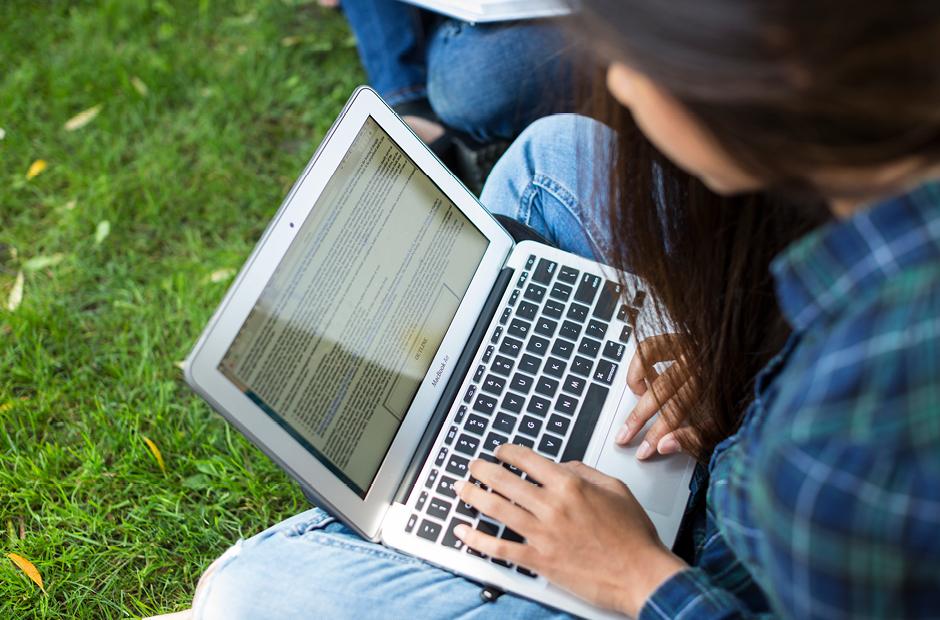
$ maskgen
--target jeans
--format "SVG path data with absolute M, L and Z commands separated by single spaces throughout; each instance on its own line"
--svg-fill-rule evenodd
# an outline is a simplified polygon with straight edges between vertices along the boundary
M 288 519 L 230 548 L 216 561 L 200 586 L 193 604 L 195 620 L 283 619 L 318 618 L 363 620 L 371 617 L 422 619 L 473 618 L 525 619 L 559 619 L 571 616 L 509 593 L 488 604 L 480 598 L 481 585 L 415 558 L 364 540 L 321 509 L 313 509 Z M 571 114 L 543 118 L 527 128 L 498 162 L 483 191 L 482 201 L 491 211 L 517 219 L 563 249 L 594 258 L 610 244 L 603 213 L 606 200 L 602 192 L 594 192 L 593 169 L 609 165 L 610 132 L 597 122 Z
M 356 37 L 360 57 L 371 84 L 391 106 L 426 97 L 434 111 L 445 124 L 485 142 L 500 139 L 511 139 L 536 119 L 556 111 L 569 111 L 574 107 L 574 72 L 584 57 L 565 35 L 558 20 L 543 20 L 477 25 L 441 17 L 397 0 L 343 0 L 342 7 Z

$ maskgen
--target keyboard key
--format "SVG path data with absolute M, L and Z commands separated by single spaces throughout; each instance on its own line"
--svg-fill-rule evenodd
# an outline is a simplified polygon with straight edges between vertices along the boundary
M 437 488 L 437 493 L 450 498 L 456 498 L 456 492 L 453 487 L 453 485 L 456 480 L 447 476 L 441 476 Z
M 524 340 L 528 334 L 531 327 L 531 324 L 525 321 L 518 319 L 513 319 L 507 330 L 507 334 Z
M 418 529 L 417 535 L 432 542 L 436 542 L 441 532 L 441 525 L 427 519 L 424 519 Z
M 476 391 L 476 386 L 472 384 L 468 386 L 468 387 L 463 400 L 467 403 L 471 402 Z
M 426 491 L 422 491 L 419 496 L 418 500 L 416 502 L 415 509 L 419 511 L 423 510 L 425 504 L 429 496 Z
M 478 515 L 478 512 L 472 505 L 465 502 L 458 502 L 456 508 L 456 512 L 472 519 L 476 519 Z
M 641 290 L 637 290 L 634 297 L 631 305 L 636 308 L 642 308 L 646 299 L 647 295 L 645 291 Z
M 540 377 L 536 384 L 535 391 L 540 394 L 550 397 L 554 397 L 558 387 L 559 383 L 558 381 L 545 377 Z
M 437 480 L 439 473 L 438 469 L 432 469 L 425 483 L 426 488 L 433 488 Z
M 545 373 L 557 378 L 561 378 L 567 366 L 566 362 L 554 357 L 549 357 L 546 362 Z
M 578 288 L 575 294 L 575 300 L 586 305 L 590 306 L 594 299 L 600 286 L 602 279 L 598 276 L 588 273 L 584 273 L 581 278 Z
M 576 341 L 580 335 L 581 331 L 581 326 L 580 324 L 570 320 L 565 320 L 562 324 L 559 335 L 572 341 Z
M 458 426 L 452 426 L 448 431 L 447 435 L 445 437 L 445 445 L 451 445 L 456 437 L 458 430 Z
M 605 321 L 609 321 L 613 316 L 617 305 L 620 300 L 623 293 L 622 287 L 620 283 L 609 280 L 605 282 L 600 295 L 594 308 L 593 316 Z
M 497 325 L 491 337 L 490 343 L 496 344 L 499 340 L 503 333 L 503 327 L 498 325 Z
M 497 373 L 508 377 L 512 370 L 513 366 L 513 361 L 506 357 L 497 355 L 492 366 L 492 370 Z
M 478 383 L 482 378 L 485 372 L 486 368 L 485 364 L 480 364 L 474 372 L 473 381 Z
M 526 270 L 530 270 L 534 265 L 536 260 L 536 256 L 531 254 L 530 254 L 527 259 L 526 263 L 525 264 L 525 268 Z
M 508 442 L 508 437 L 492 432 L 487 435 L 484 444 L 484 449 L 490 452 L 494 452 L 498 446 Z
M 623 344 L 612 341 L 606 341 L 602 354 L 603 356 L 619 361 L 622 359 L 625 351 L 625 347 Z
M 485 432 L 489 425 L 488 419 L 482 417 L 474 414 L 471 414 L 467 419 L 464 428 L 466 431 L 480 436 Z
M 500 318 L 499 323 L 502 325 L 506 325 L 511 315 L 511 309 L 507 307 L 504 310 Z
M 510 389 L 520 392 L 527 395 L 535 381 L 532 377 L 517 372 L 513 377 L 510 383 Z
M 503 390 L 505 387 L 505 379 L 494 374 L 489 374 L 481 385 L 481 390 L 488 393 L 496 395 L 501 395 Z
M 543 287 L 533 283 L 531 283 L 526 289 L 523 297 L 536 303 L 541 303 L 545 295 L 546 289 Z
M 591 337 L 601 340 L 605 337 L 607 329 L 607 323 L 592 319 L 588 324 L 586 334 Z
M 562 301 L 567 302 L 571 295 L 572 289 L 570 286 L 559 282 L 555 284 L 550 292 L 550 297 Z
M 506 413 L 499 413 L 496 417 L 493 423 L 493 429 L 510 435 L 514 429 L 517 418 Z
M 488 345 L 485 350 L 484 354 L 481 361 L 484 363 L 488 363 L 490 360 L 495 350 L 495 349 L 492 345 Z
M 457 518 L 453 518 L 450 523 L 441 542 L 442 546 L 448 547 L 456 549 L 461 549 L 465 544 L 455 535 L 454 531 L 457 526 L 462 524 L 470 526 L 468 522 Z
M 548 420 L 546 429 L 551 431 L 560 435 L 565 435 L 570 425 L 570 419 L 554 413 Z
M 452 507 L 450 503 L 443 500 L 443 499 L 435 497 L 433 498 L 428 506 L 427 513 L 428 515 L 445 521 Z
M 479 446 L 479 438 L 473 436 L 465 433 L 462 433 L 457 440 L 455 446 L 455 450 L 471 457 L 475 456 L 475 455 Z
M 484 394 L 480 394 L 473 406 L 473 410 L 482 413 L 488 414 L 492 413 L 495 409 L 497 402 L 495 398 L 488 396 Z
M 619 309 L 617 315 L 617 319 L 621 321 L 626 321 L 628 312 L 631 307 L 626 304 L 622 304 Z
M 577 351 L 581 354 L 592 357 L 596 357 L 601 345 L 602 344 L 598 341 L 588 337 L 583 337 Z
M 579 401 L 574 397 L 563 393 L 556 401 L 555 406 L 555 410 L 568 415 L 574 415 Z
M 598 365 L 592 377 L 597 381 L 610 385 L 617 371 L 618 365 L 602 358 L 598 363 Z
M 549 340 L 538 336 L 531 336 L 527 345 L 526 350 L 539 356 L 543 356 L 547 353 L 550 342 Z
M 460 424 L 463 420 L 467 412 L 467 408 L 466 405 L 461 405 L 458 409 L 454 419 L 455 424 Z
M 445 447 L 441 447 L 437 456 L 435 460 L 435 465 L 439 467 L 444 465 L 445 460 L 449 450 Z
M 593 365 L 593 361 L 582 356 L 575 356 L 572 365 L 571 371 L 584 377 L 590 376 Z
M 608 388 L 592 383 L 588 388 L 564 451 L 561 461 L 582 460 L 598 420 L 609 391 Z
M 537 315 L 539 307 L 535 304 L 524 301 L 519 304 L 519 306 L 516 311 L 516 315 L 521 318 L 531 321 L 535 319 Z
M 517 572 L 527 577 L 533 578 L 537 578 L 537 574 L 521 566 L 517 566 L 516 569 Z
M 531 449 L 534 448 L 534 441 L 532 440 L 517 434 L 513 439 L 511 443 L 523 446 Z
M 502 345 L 501 343 L 499 351 L 507 356 L 516 357 L 522 348 L 523 342 L 517 339 L 508 336 L 503 339 Z
M 547 433 L 544 433 L 540 441 L 537 450 L 547 456 L 556 457 L 560 451 L 562 440 Z
M 527 280 L 529 275 L 527 271 L 523 271 L 520 275 L 515 286 L 520 287 L 524 286 L 524 285 Z
M 525 397 L 515 394 L 511 392 L 507 392 L 501 404 L 501 408 L 512 412 L 517 413 L 521 411 L 525 401 Z
M 536 396 L 532 396 L 529 401 L 528 407 L 526 409 L 527 412 L 540 416 L 544 416 L 548 412 L 550 404 L 551 404 L 549 400 Z
M 632 328 L 630 325 L 626 325 L 621 332 L 619 339 L 621 342 L 626 343 L 628 342 L 632 334 Z
M 519 370 L 532 374 L 537 374 L 541 363 L 540 359 L 530 354 L 525 354 L 520 358 Z
M 569 375 L 562 385 L 562 390 L 569 393 L 579 396 L 581 395 L 587 382 L 582 378 L 573 375 Z
M 562 266 L 559 271 L 557 277 L 559 281 L 565 282 L 569 284 L 575 284 L 578 278 L 579 272 L 577 269 L 570 267 L 566 266 Z
M 560 319 L 566 306 L 560 301 L 549 299 L 545 304 L 542 311 L 545 316 L 555 319 Z
M 532 281 L 547 285 L 551 280 L 557 268 L 557 263 L 544 258 L 539 260 L 538 266 L 532 274 Z
M 531 437 L 537 437 L 542 425 L 542 421 L 532 416 L 523 416 L 519 429 L 519 432 L 530 436 Z M 516 443 L 515 438 L 512 443 Z
M 503 567 L 511 569 L 514 565 L 509 562 L 501 559 L 495 558 L 491 558 L 490 561 Z
M 411 514 L 405 528 L 406 533 L 412 532 L 417 522 L 418 516 L 417 514 Z
M 468 473 L 468 469 L 469 459 L 464 458 L 453 454 L 445 470 L 461 478 L 465 477 Z
M 551 338 L 554 334 L 558 324 L 557 322 L 546 317 L 542 317 L 537 322 L 534 329 L 535 333 L 539 334 L 546 337 Z
M 513 542 L 519 543 L 523 543 L 525 539 L 520 535 L 513 530 L 508 527 L 504 527 L 503 532 L 500 534 L 500 538 Z
M 569 307 L 567 317 L 573 320 L 583 323 L 586 319 L 589 311 L 589 307 L 576 303 L 572 303 Z
M 499 525 L 482 518 L 480 518 L 476 525 L 476 529 L 481 532 L 488 535 L 493 536 L 497 536 L 499 531 Z
M 491 454 L 485 452 L 481 452 L 477 457 L 478 458 L 494 464 L 498 463 L 498 459 Z
M 551 351 L 555 355 L 567 359 L 569 358 L 574 350 L 574 343 L 560 338 L 555 341 Z
M 515 289 L 510 296 L 508 303 L 510 306 L 514 306 L 519 297 L 520 293 L 520 289 Z

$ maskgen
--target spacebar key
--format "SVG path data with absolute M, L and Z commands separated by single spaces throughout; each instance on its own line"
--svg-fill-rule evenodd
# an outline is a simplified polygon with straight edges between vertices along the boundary
M 577 417 L 570 437 L 566 446 L 560 462 L 576 460 L 582 460 L 592 436 L 608 393 L 609 389 L 593 382 L 588 389 Z

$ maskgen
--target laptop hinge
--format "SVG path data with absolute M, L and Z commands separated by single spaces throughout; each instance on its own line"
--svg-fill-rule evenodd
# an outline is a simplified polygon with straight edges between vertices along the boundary
M 417 478 L 444 423 L 462 382 L 468 372 L 474 357 L 498 308 L 503 295 L 514 274 L 514 268 L 504 267 L 497 278 L 493 287 L 483 306 L 477 321 L 446 385 L 424 433 L 406 470 L 401 483 L 394 498 L 395 502 L 403 503 L 411 493 Z

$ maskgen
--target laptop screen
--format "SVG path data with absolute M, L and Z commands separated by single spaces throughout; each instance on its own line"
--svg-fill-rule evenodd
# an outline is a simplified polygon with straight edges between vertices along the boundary
M 367 118 L 345 157 L 325 187 L 218 367 L 222 373 L 361 497 L 365 497 L 471 281 L 488 247 L 487 239 L 371 118 Z

